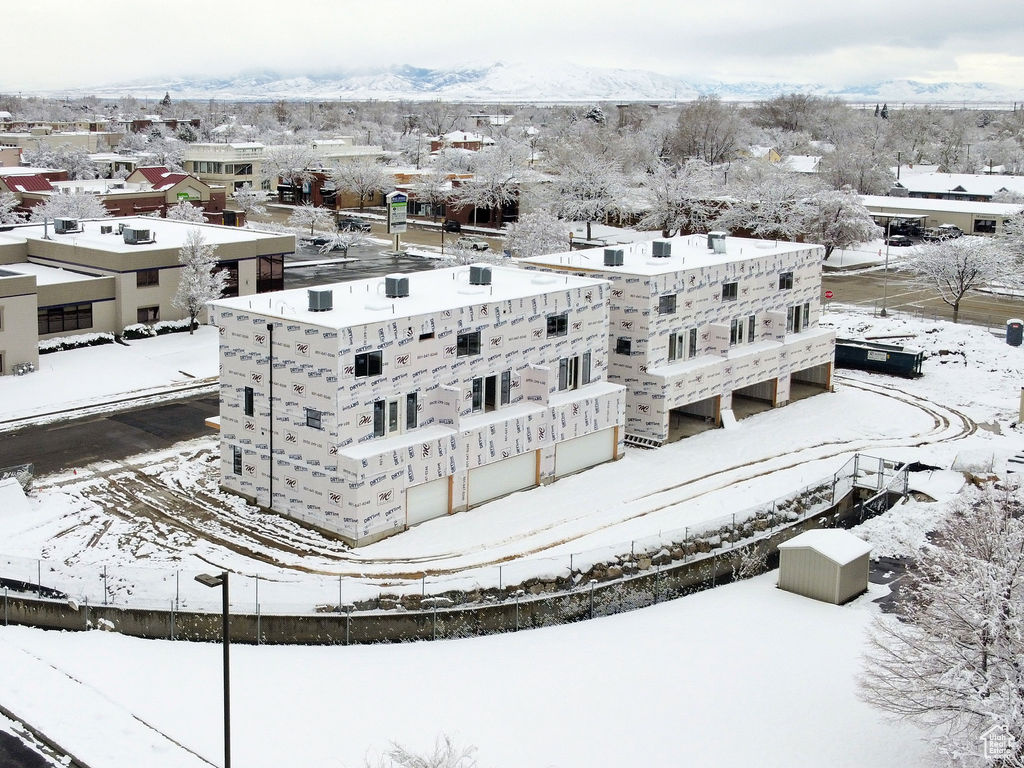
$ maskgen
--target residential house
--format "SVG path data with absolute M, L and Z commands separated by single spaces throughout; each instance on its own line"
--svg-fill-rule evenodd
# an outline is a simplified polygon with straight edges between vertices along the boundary
M 506 267 L 476 265 L 336 284 L 316 289 L 284 291 L 255 299 L 227 299 L 210 303 L 211 317 L 221 329 L 221 488 L 359 546 L 425 522 L 622 456 L 623 387 L 607 381 L 608 283 L 597 279 L 547 275 Z

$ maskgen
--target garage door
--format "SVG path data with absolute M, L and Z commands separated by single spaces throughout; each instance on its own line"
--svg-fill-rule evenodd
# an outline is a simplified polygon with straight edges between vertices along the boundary
M 534 486 L 536 482 L 536 452 L 530 452 L 506 459 L 471 470 L 469 474 L 469 505 L 473 506 L 509 493 Z
M 406 491 L 407 526 L 412 526 L 425 521 L 448 514 L 449 510 L 449 477 L 444 477 L 424 484 L 410 487 Z
M 614 457 L 615 445 L 615 428 L 610 428 L 559 443 L 556 447 L 555 472 L 557 478 L 610 460 Z

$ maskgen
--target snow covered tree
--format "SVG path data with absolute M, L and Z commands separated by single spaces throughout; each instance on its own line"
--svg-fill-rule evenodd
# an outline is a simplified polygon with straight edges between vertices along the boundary
M 206 223 L 206 219 L 203 213 L 203 209 L 187 201 L 180 200 L 175 205 L 168 208 L 166 214 L 166 218 L 169 219 L 193 223 Z
M 19 223 L 25 220 L 25 214 L 21 213 L 16 210 L 19 204 L 17 197 L 13 194 L 8 192 L 0 193 L 0 224 L 6 225 Z
M 330 210 L 306 203 L 294 208 L 288 219 L 289 226 L 305 230 L 308 226 L 311 236 L 317 230 L 330 230 L 336 228 L 333 214 Z
M 438 213 L 445 205 L 452 196 L 452 184 L 445 174 L 433 170 L 421 176 L 415 190 L 415 198 L 419 202 L 430 206 L 433 220 L 437 220 Z
M 374 194 L 384 192 L 392 188 L 395 182 L 393 174 L 389 172 L 373 158 L 359 158 L 349 161 L 343 161 L 330 172 L 330 178 L 339 192 L 347 192 L 358 196 L 359 202 L 359 209 L 363 211 L 366 199 L 372 199 Z
M 647 229 L 660 229 L 664 237 L 671 237 L 684 231 L 693 232 L 705 232 L 717 209 L 711 198 L 718 192 L 715 187 L 711 166 L 698 159 L 690 159 L 680 166 L 660 165 L 651 176 L 642 182 L 650 197 L 650 206 L 647 214 L 640 220 L 639 227 Z
M 1024 500 L 1018 487 L 987 487 L 970 491 L 952 504 L 944 523 L 921 552 L 899 604 L 900 617 L 879 616 L 874 623 L 860 683 L 861 697 L 872 705 L 935 730 L 941 750 L 962 765 L 992 765 L 1010 768 L 1024 767 L 1024 518 Z M 1007 737 L 1006 753 L 982 760 L 980 736 L 994 727 Z
M 502 209 L 518 199 L 518 180 L 526 165 L 526 150 L 520 145 L 508 139 L 499 139 L 492 147 L 474 153 L 473 179 L 462 182 L 452 190 L 451 201 L 458 206 L 473 206 L 473 224 L 476 226 L 479 209 L 487 209 L 489 217 L 488 222 L 500 227 Z M 495 222 L 495 212 L 499 214 Z
M 303 185 L 314 177 L 310 168 L 318 162 L 316 157 L 311 148 L 303 145 L 286 145 L 267 149 L 262 166 L 262 173 L 272 186 L 277 186 L 278 180 L 291 186 L 295 192 L 293 199 L 297 202 L 300 198 Z
M 77 147 L 66 144 L 55 146 L 41 144 L 37 149 L 25 149 L 22 154 L 22 160 L 24 164 L 36 167 L 62 169 L 66 170 L 70 179 L 75 180 L 85 180 L 97 178 L 97 170 L 85 148 Z
M 118 154 L 133 154 L 144 151 L 147 147 L 149 143 L 148 137 L 144 134 L 131 132 L 126 132 L 114 149 Z
M 252 216 L 260 216 L 266 213 L 266 208 L 262 204 L 265 196 L 263 192 L 259 190 L 254 190 L 250 183 L 245 183 L 242 187 L 234 192 L 232 196 L 235 202 L 244 213 L 247 219 Z
M 228 277 L 225 272 L 217 269 L 216 246 L 206 242 L 199 228 L 192 228 L 186 236 L 185 243 L 179 251 L 179 261 L 182 265 L 178 287 L 171 303 L 174 308 L 188 314 L 190 325 L 190 334 L 194 333 L 197 319 L 207 303 L 221 297 Z
M 476 747 L 461 748 L 454 744 L 450 737 L 444 735 L 438 739 L 431 753 L 416 753 L 399 744 L 393 743 L 383 759 L 378 762 L 376 768 L 477 768 Z M 372 768 L 368 762 L 366 768 Z
M 1013 262 L 1018 268 L 1024 265 L 1024 213 L 1020 213 L 1005 220 L 1002 231 L 997 235 L 997 243 L 1008 252 Z
M 586 222 L 586 240 L 592 239 L 592 222 L 603 221 L 608 214 L 618 210 L 624 191 L 624 183 L 617 160 L 578 153 L 569 158 L 558 170 L 558 177 L 554 180 L 556 208 L 558 214 L 563 220 Z
M 841 190 L 822 190 L 809 197 L 804 219 L 801 226 L 807 239 L 825 246 L 824 260 L 827 260 L 836 248 L 842 249 L 858 243 L 874 239 L 882 236 L 882 229 L 875 224 L 866 208 L 861 204 L 859 196 L 847 187 Z
M 729 177 L 728 194 L 731 202 L 715 217 L 714 227 L 727 230 L 745 230 L 755 237 L 771 239 L 792 240 L 799 234 L 810 207 L 808 199 L 816 190 L 818 182 L 803 175 L 789 172 L 765 161 L 755 160 L 736 167 Z
M 319 251 L 325 255 L 333 251 L 340 251 L 346 256 L 351 247 L 367 244 L 370 240 L 366 233 L 359 230 L 348 230 L 344 231 L 338 231 L 330 236 L 325 244 L 319 247 Z
M 697 158 L 713 165 L 730 160 L 745 143 L 751 128 L 736 105 L 723 103 L 717 95 L 705 95 L 681 107 L 675 131 L 670 142 L 674 157 L 678 159 Z
M 526 258 L 565 251 L 569 246 L 569 228 L 567 224 L 545 210 L 538 210 L 520 216 L 518 221 L 508 224 L 505 242 L 506 249 L 516 258 Z
M 109 217 L 109 212 L 97 196 L 83 192 L 74 192 L 69 194 L 54 193 L 50 194 L 46 201 L 33 207 L 30 212 L 30 221 L 38 221 L 51 220 L 55 218 L 96 219 Z
M 918 247 L 908 258 L 907 267 L 915 272 L 926 284 L 935 289 L 942 300 L 952 308 L 954 323 L 958 322 L 960 304 L 965 296 L 1000 278 L 1012 279 L 1012 273 L 1008 270 L 1004 253 L 991 240 L 975 237 L 960 237 Z

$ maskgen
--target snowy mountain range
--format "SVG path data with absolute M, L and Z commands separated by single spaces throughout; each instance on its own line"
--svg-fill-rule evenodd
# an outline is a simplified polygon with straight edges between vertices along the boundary
M 926 83 L 908 80 L 893 80 L 839 88 L 811 82 L 697 82 L 648 71 L 586 67 L 570 64 L 556 65 L 496 63 L 449 69 L 430 69 L 405 65 L 401 66 L 331 71 L 317 74 L 290 75 L 268 70 L 246 72 L 224 78 L 181 78 L 139 81 L 76 90 L 77 94 L 108 96 L 130 95 L 140 98 L 160 98 L 167 91 L 176 99 L 203 99 L 265 101 L 285 99 L 295 101 L 318 100 L 435 100 L 490 103 L 506 102 L 565 103 L 604 101 L 686 101 L 704 94 L 716 94 L 728 101 L 754 101 L 794 92 L 840 97 L 848 101 L 909 103 L 1013 102 L 1020 94 L 1009 87 L 990 83 Z

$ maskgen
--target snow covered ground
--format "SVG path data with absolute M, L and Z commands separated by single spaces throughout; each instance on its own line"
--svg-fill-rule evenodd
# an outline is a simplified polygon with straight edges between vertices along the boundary
M 235 759 L 250 767 L 289 764 L 356 766 L 379 755 L 391 739 L 424 751 L 442 733 L 478 747 L 481 766 L 574 766 L 644 761 L 652 765 L 747 765 L 926 766 L 935 758 L 915 728 L 894 725 L 855 699 L 853 686 L 865 629 L 883 587 L 841 609 L 776 591 L 774 573 L 644 610 L 574 625 L 502 636 L 403 646 L 312 648 L 238 647 L 233 652 Z M 194 441 L 164 454 L 39 480 L 28 511 L 0 517 L 0 551 L 27 568 L 42 553 L 48 578 L 60 578 L 94 599 L 102 565 L 117 576 L 115 599 L 173 598 L 175 569 L 190 586 L 192 571 L 218 566 L 262 577 L 260 595 L 285 607 L 302 590 L 335 588 L 296 575 L 296 564 L 346 574 L 346 598 L 412 567 L 443 577 L 497 583 L 499 558 L 520 557 L 505 568 L 565 567 L 569 555 L 627 543 L 769 500 L 834 472 L 853 452 L 1003 473 L 1008 458 L 1024 450 L 1024 436 L 1017 422 L 1024 353 L 981 328 L 900 317 L 880 318 L 832 307 L 823 320 L 844 337 L 880 336 L 926 350 L 925 377 L 914 381 L 841 371 L 833 394 L 821 395 L 655 451 L 633 450 L 621 461 L 413 529 L 352 554 L 271 517 L 226 504 L 222 521 L 274 526 L 301 550 L 289 561 L 276 552 L 238 551 L 246 536 L 226 537 L 223 526 L 185 531 L 170 520 L 121 518 L 107 493 L 123 482 L 152 482 L 147 493 L 217 494 L 209 472 L 212 440 Z M 138 640 L 105 633 L 72 634 L 0 627 L 1 702 L 94 765 L 196 765 L 220 759 L 219 647 Z M 884 555 L 906 555 L 940 516 L 937 505 L 914 500 L 867 524 L 861 533 Z M 916 474 L 915 485 L 935 499 L 955 494 L 960 476 L 945 472 Z M 236 593 L 240 602 L 254 599 L 247 581 Z M 184 596 L 195 604 L 211 598 L 197 593 Z

